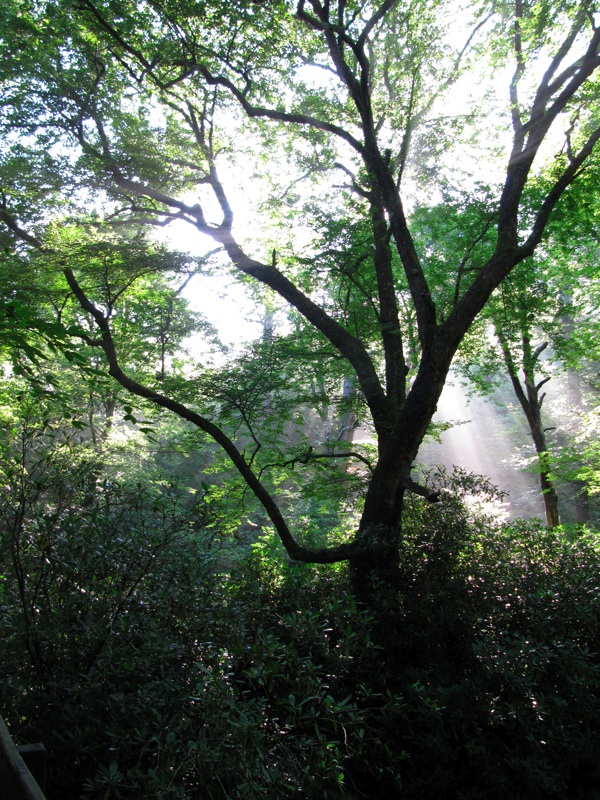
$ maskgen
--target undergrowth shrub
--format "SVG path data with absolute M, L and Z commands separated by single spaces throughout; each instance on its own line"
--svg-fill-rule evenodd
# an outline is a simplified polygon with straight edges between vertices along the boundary
M 3 641 L 0 663 L 6 685 L 4 713 L 19 741 L 43 740 L 48 748 L 51 772 L 48 797 L 53 798 L 205 798 L 215 800 L 356 797 L 385 799 L 577 798 L 596 781 L 599 704 L 599 542 L 593 531 L 548 531 L 536 521 L 504 526 L 475 505 L 493 499 L 494 488 L 470 475 L 430 474 L 445 497 L 436 505 L 413 497 L 407 506 L 401 556 L 403 568 L 396 591 L 366 610 L 353 598 L 345 566 L 323 567 L 290 563 L 270 533 L 249 548 L 210 555 L 197 511 L 194 522 L 178 505 L 175 490 L 146 495 L 142 488 L 96 484 L 94 497 L 71 476 L 68 508 L 63 515 L 52 511 L 60 481 L 55 472 L 42 502 L 32 502 L 20 525 L 19 559 L 15 562 L 9 498 L 5 496 L 1 592 Z

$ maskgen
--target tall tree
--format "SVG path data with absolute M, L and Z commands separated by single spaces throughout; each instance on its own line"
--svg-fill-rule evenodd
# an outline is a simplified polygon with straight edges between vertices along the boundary
M 360 581 L 374 570 L 389 577 L 397 573 L 403 499 L 407 489 L 434 500 L 437 496 L 411 479 L 411 466 L 434 412 L 454 354 L 489 297 L 516 266 L 534 253 L 563 194 L 576 182 L 600 138 L 598 78 L 600 35 L 597 4 L 592 0 L 480 3 L 332 0 L 201 2 L 158 0 L 141 4 L 129 0 L 31 3 L 14 0 L 2 7 L 2 121 L 6 150 L 0 218 L 9 236 L 41 251 L 53 247 L 43 232 L 53 207 L 65 215 L 89 209 L 91 200 L 107 219 L 165 226 L 178 220 L 217 244 L 236 274 L 267 287 L 286 301 L 315 332 L 315 342 L 343 360 L 368 411 L 377 441 L 377 459 L 371 470 L 357 531 L 349 542 L 312 548 L 295 536 L 257 467 L 218 423 L 154 386 L 131 377 L 116 343 L 110 314 L 81 270 L 63 253 L 62 268 L 72 294 L 98 330 L 111 375 L 129 391 L 182 416 L 217 440 L 265 509 L 290 556 L 304 561 L 331 562 L 350 559 Z M 424 200 L 451 183 L 472 186 L 482 165 L 498 179 L 490 202 L 492 249 L 475 271 L 464 270 L 464 257 L 429 279 L 426 253 L 418 254 L 406 216 L 414 191 Z M 255 206 L 259 223 L 269 212 L 278 223 L 264 230 L 273 252 L 265 259 L 266 244 L 245 243 L 234 228 L 234 210 L 243 183 L 242 202 Z M 323 222 L 330 226 L 363 220 L 363 253 L 348 241 L 345 254 L 330 253 L 328 264 L 318 260 L 327 246 Z M 533 209 L 524 200 L 527 188 L 547 159 L 553 160 L 552 178 Z M 265 188 L 272 192 L 259 209 L 254 196 Z M 475 246 L 473 239 L 464 241 L 465 255 Z M 251 184 L 248 160 L 259 177 Z M 361 313 L 349 313 L 348 297 Z M 293 213 L 294 231 L 285 232 Z M 335 283 L 349 293 L 330 291 Z

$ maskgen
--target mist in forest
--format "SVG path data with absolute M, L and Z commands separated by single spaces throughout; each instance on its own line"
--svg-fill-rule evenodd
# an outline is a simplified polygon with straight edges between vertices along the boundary
M 455 377 L 446 384 L 433 422 L 452 426 L 439 434 L 439 442 L 428 436 L 419 451 L 417 463 L 430 466 L 442 465 L 451 471 L 454 465 L 487 477 L 506 495 L 501 509 L 510 519 L 519 518 L 544 517 L 544 509 L 539 487 L 539 478 L 535 471 L 535 451 L 524 417 L 514 406 L 514 400 L 509 387 L 500 388 L 488 399 L 467 391 L 469 390 Z

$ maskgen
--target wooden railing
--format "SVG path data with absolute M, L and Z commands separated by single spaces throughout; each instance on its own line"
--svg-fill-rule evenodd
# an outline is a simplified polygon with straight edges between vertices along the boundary
M 37 744 L 18 747 L 14 742 L 2 717 L 0 715 L 0 797 L 4 800 L 46 800 L 44 795 L 46 766 L 46 751 L 43 745 Z

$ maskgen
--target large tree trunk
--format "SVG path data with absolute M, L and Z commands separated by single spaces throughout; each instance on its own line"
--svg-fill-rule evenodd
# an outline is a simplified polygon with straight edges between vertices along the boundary
M 399 546 L 401 533 L 403 504 L 405 490 L 399 478 L 392 480 L 390 474 L 374 475 L 368 492 L 367 501 L 357 538 L 363 546 L 358 554 L 349 560 L 354 591 L 361 600 L 369 604 L 374 594 L 380 594 L 383 587 L 396 588 L 400 578 Z
M 375 594 L 380 595 L 384 586 L 394 591 L 399 587 L 402 576 L 402 566 L 399 560 L 399 547 L 402 530 L 402 516 L 406 491 L 414 492 L 435 503 L 439 498 L 438 494 L 412 481 L 411 468 L 435 411 L 444 386 L 452 356 L 440 347 L 436 354 L 423 362 L 404 404 L 398 409 L 395 421 L 390 426 L 390 434 L 379 436 L 379 460 L 368 489 L 357 538 L 366 545 L 350 562 L 354 587 L 359 597 L 367 601 Z

